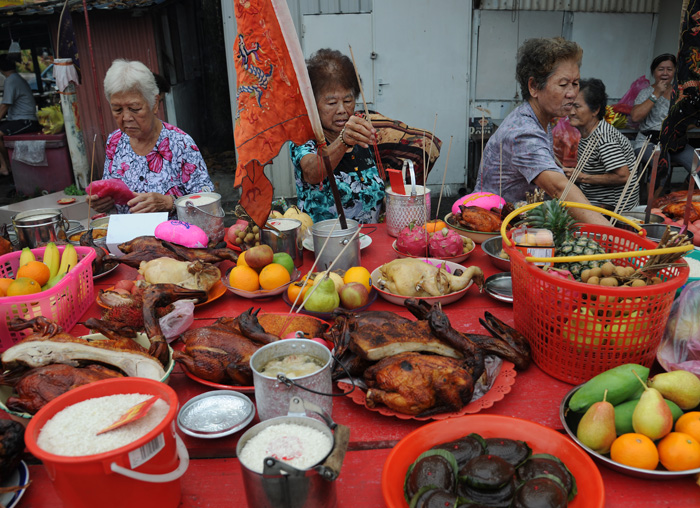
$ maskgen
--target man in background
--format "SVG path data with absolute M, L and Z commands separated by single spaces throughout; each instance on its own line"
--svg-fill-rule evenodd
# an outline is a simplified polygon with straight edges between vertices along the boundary
M 15 135 L 40 131 L 41 127 L 36 116 L 36 104 L 29 84 L 16 71 L 16 65 L 13 61 L 3 54 L 0 58 L 0 72 L 5 76 L 4 91 L 0 108 L 0 176 L 6 176 L 10 174 L 10 165 L 8 153 L 4 143 L 4 136 Z

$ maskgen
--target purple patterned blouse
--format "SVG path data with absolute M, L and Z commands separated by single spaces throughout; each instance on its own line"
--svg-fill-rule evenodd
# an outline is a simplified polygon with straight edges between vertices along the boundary
M 128 135 L 119 130 L 114 131 L 107 140 L 103 179 L 121 179 L 134 193 L 155 192 L 176 197 L 198 192 L 213 192 L 214 188 L 201 153 L 191 137 L 180 129 L 162 121 L 163 127 L 153 150 L 146 156 L 137 155 L 131 147 Z M 125 205 L 115 205 L 119 213 L 129 213 L 129 207 Z

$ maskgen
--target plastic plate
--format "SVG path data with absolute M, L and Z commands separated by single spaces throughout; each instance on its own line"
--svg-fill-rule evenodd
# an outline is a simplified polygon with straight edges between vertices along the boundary
M 254 299 L 267 298 L 279 295 L 286 292 L 288 285 L 299 279 L 301 275 L 300 271 L 296 268 L 292 274 L 290 282 L 271 290 L 265 290 L 261 289 L 253 292 L 237 289 L 232 287 L 229 282 L 229 274 L 233 267 L 226 271 L 226 274 L 222 277 L 221 281 L 228 290 L 233 293 L 244 298 Z
M 485 438 L 500 437 L 526 441 L 535 453 L 547 453 L 559 457 L 570 470 L 576 479 L 578 494 L 568 506 L 572 508 L 603 508 L 605 501 L 605 494 L 603 481 L 598 469 L 590 457 L 565 436 L 547 427 L 523 419 L 494 415 L 470 415 L 462 417 L 439 421 L 422 426 L 406 436 L 393 448 L 384 464 L 381 483 L 384 500 L 389 508 L 408 508 L 408 504 L 405 500 L 403 489 L 405 476 L 409 467 L 421 453 L 435 445 L 460 438 L 474 432 Z
M 0 484 L 0 487 L 9 487 L 26 486 L 22 489 L 17 491 L 0 494 L 0 505 L 1 505 L 7 508 L 13 508 L 17 505 L 27 489 L 29 481 L 29 471 L 25 461 L 20 461 L 20 463 L 14 471 L 6 476 Z

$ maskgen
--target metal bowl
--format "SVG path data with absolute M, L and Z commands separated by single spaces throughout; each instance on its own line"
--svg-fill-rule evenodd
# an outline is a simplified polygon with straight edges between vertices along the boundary
M 500 270 L 510 272 L 511 268 L 511 263 L 509 259 L 502 258 L 498 255 L 502 249 L 502 238 L 500 235 L 488 239 L 481 243 L 482 250 L 488 255 L 489 259 L 494 266 Z
M 679 226 L 670 225 L 662 224 L 642 224 L 641 226 L 647 233 L 647 238 L 653 241 L 658 243 L 661 239 L 665 231 L 667 226 L 670 227 L 672 232 L 680 233 L 681 229 Z M 689 241 L 692 243 L 694 234 L 686 229 L 685 233 L 687 236 Z
M 664 480 L 688 477 L 700 473 L 700 468 L 683 471 L 651 470 L 647 470 L 628 466 L 612 461 L 609 457 L 596 452 L 581 443 L 577 438 L 576 434 L 579 422 L 584 413 L 579 413 L 568 410 L 569 401 L 573 395 L 582 385 L 579 385 L 571 390 L 564 398 L 560 406 L 560 419 L 567 434 L 597 462 L 602 465 L 617 472 L 630 476 L 646 479 L 659 480 Z
M 645 217 L 646 213 L 637 211 L 626 211 L 619 214 L 623 216 L 634 221 L 640 226 L 645 223 Z M 646 224 L 663 224 L 665 218 L 663 215 L 655 214 L 650 214 L 649 220 Z M 616 227 L 627 230 L 631 231 L 636 232 L 636 229 L 629 225 L 623 222 L 618 220 L 616 223 Z

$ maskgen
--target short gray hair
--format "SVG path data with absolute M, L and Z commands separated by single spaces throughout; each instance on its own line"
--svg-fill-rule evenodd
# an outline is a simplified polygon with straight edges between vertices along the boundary
M 106 97 L 109 103 L 113 94 L 135 91 L 141 94 L 152 109 L 154 107 L 156 96 L 160 93 L 152 72 L 141 61 L 131 61 L 123 59 L 116 59 L 112 64 L 105 75 L 103 86 Z

